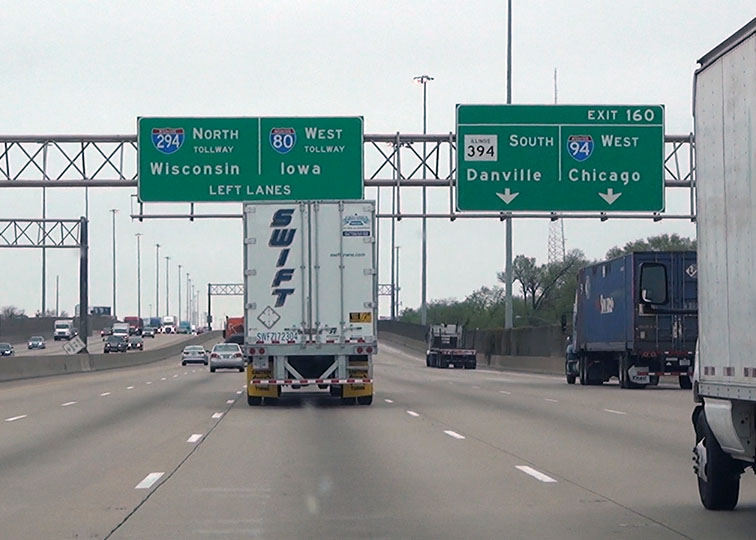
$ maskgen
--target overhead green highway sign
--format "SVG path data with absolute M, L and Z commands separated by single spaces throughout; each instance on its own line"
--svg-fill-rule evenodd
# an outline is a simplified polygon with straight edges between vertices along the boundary
M 364 167 L 363 162 L 363 122 L 361 117 L 304 117 L 270 118 L 243 117 L 229 118 L 184 118 L 144 117 L 138 119 L 138 195 L 141 202 L 207 202 L 297 200 L 357 199 L 363 198 Z
M 664 210 L 664 107 L 659 105 L 458 105 L 456 113 L 457 133 L 457 207 L 461 211 L 659 211 Z

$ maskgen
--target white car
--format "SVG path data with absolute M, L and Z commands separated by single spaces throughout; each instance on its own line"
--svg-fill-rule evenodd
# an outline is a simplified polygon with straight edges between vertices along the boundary
M 238 371 L 243 372 L 245 367 L 245 360 L 241 349 L 239 345 L 234 343 L 219 343 L 213 347 L 209 356 L 209 366 L 211 372 L 215 372 L 216 368 L 223 368 L 238 369 Z

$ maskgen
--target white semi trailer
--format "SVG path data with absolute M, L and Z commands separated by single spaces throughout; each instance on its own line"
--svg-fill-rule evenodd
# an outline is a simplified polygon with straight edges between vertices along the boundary
M 377 351 L 377 272 L 375 247 L 375 206 L 373 201 L 354 201 L 250 203 L 244 205 L 245 265 L 245 354 L 247 358 L 247 393 L 249 406 L 278 399 L 283 388 L 317 387 L 345 401 L 369 405 L 373 397 L 373 356 Z
M 696 437 L 693 453 L 701 501 L 706 508 L 714 510 L 731 510 L 737 505 L 741 474 L 756 463 L 756 331 L 756 200 L 756 18 L 702 58 L 694 79 L 695 158 L 697 206 L 699 337 L 694 384 L 694 397 L 698 404 L 692 416 Z

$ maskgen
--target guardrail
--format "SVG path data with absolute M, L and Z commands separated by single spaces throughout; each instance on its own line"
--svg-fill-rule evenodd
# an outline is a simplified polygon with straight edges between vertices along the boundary
M 137 352 L 105 354 L 90 354 L 35 356 L 17 356 L 0 358 L 0 381 L 6 381 L 104 370 L 136 366 L 164 360 L 179 353 L 186 345 L 199 344 L 220 340 L 222 331 L 213 331 L 193 337 L 190 339 L 162 347 L 142 352 Z

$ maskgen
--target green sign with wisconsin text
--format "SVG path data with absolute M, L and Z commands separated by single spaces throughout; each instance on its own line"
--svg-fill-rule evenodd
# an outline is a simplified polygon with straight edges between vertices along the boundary
M 463 211 L 659 211 L 664 210 L 664 107 L 659 105 L 457 105 L 457 208 Z
M 138 119 L 138 195 L 141 202 L 234 202 L 247 201 L 363 199 L 364 168 L 363 163 L 363 122 L 361 117 L 213 118 L 191 118 L 145 117 Z

